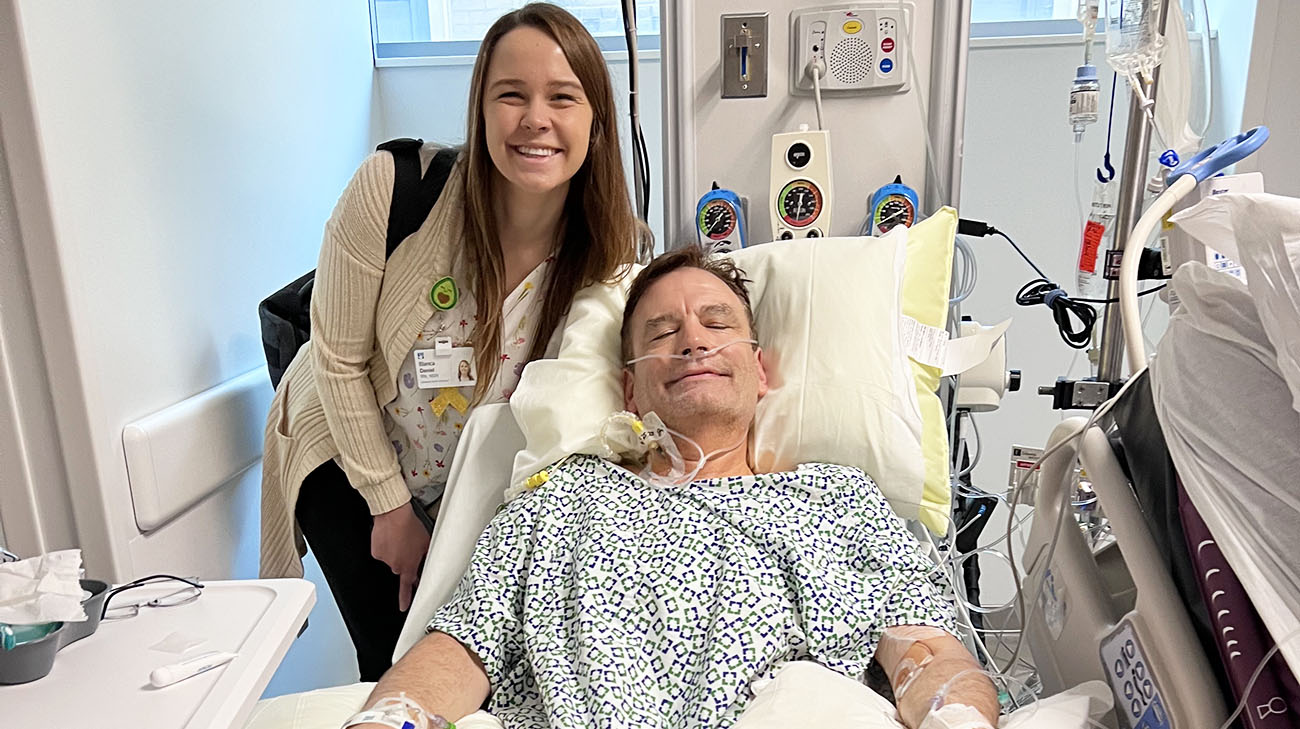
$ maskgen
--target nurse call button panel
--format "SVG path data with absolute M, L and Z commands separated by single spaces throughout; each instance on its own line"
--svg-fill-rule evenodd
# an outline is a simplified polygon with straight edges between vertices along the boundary
M 905 17 L 899 18 L 899 3 L 891 2 L 862 3 L 797 10 L 791 13 L 791 93 L 806 95 L 813 93 L 813 82 L 807 71 L 809 60 L 816 58 L 825 66 L 825 75 L 819 82 L 823 92 L 873 92 L 896 93 L 906 91 L 908 86 L 907 50 L 904 46 L 907 23 L 911 21 L 910 2 L 904 5 Z

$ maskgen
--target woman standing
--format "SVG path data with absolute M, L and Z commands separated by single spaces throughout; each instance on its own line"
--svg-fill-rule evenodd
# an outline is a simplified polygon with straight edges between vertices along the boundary
M 328 221 L 311 304 L 312 340 L 299 351 L 278 387 L 267 426 L 263 473 L 261 576 L 301 576 L 304 545 L 315 553 L 356 647 L 362 680 L 375 681 L 388 667 L 430 538 L 423 514 L 435 517 L 461 429 L 474 405 L 508 400 L 526 363 L 544 354 L 575 293 L 585 285 L 612 279 L 632 259 L 641 228 L 632 211 L 622 166 L 611 83 L 599 46 L 576 18 L 553 5 L 536 3 L 503 16 L 486 33 L 473 70 L 465 146 L 440 197 L 424 224 L 385 261 L 385 239 L 395 163 L 388 153 L 373 154 L 359 168 Z M 457 370 L 427 366 L 429 359 L 448 355 L 471 360 L 478 376 L 473 386 L 457 386 Z M 426 167 L 436 149 L 427 145 L 420 155 Z

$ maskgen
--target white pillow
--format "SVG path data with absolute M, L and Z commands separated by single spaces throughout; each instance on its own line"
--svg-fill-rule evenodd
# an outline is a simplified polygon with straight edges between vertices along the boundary
M 907 235 L 902 227 L 883 238 L 823 238 L 764 244 L 730 254 L 748 276 L 759 341 L 764 350 L 772 389 L 759 403 L 752 446 L 754 466 L 765 471 L 785 470 L 804 462 L 827 462 L 860 467 L 875 479 L 897 513 L 904 518 L 917 518 L 925 472 L 921 443 L 922 425 L 911 370 L 899 340 L 900 290 Z M 528 446 L 515 457 L 512 486 L 572 453 L 599 454 L 598 431 L 606 416 L 623 408 L 619 333 L 627 291 L 635 270 L 615 284 L 590 287 L 577 295 L 571 308 L 557 359 L 529 363 L 510 402 Z

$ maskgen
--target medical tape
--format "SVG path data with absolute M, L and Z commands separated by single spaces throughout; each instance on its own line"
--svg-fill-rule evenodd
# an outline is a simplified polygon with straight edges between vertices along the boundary
M 919 729 L 992 729 L 992 725 L 986 717 L 975 708 L 965 704 L 954 703 L 945 705 L 928 713 L 922 722 Z
M 877 660 L 890 676 L 896 697 L 900 699 L 933 658 L 932 653 L 924 640 L 951 635 L 946 630 L 931 626 L 908 625 L 888 627 L 882 634 L 877 646 L 876 655 Z
M 919 663 L 915 661 L 910 657 L 906 657 L 900 661 L 891 679 L 891 685 L 895 686 L 894 691 L 897 700 L 901 701 L 927 665 L 933 661 L 933 654 L 926 654 Z
M 759 345 L 756 340 L 747 338 L 739 338 L 710 349 L 698 348 L 693 349 L 684 354 L 653 353 L 625 361 L 625 365 L 630 367 L 639 362 L 653 358 L 693 360 L 698 361 L 715 355 L 724 349 L 738 343 L 745 343 L 755 346 Z
M 655 487 L 675 487 L 693 481 L 709 460 L 731 452 L 746 444 L 748 437 L 747 433 L 734 444 L 708 453 L 693 439 L 664 425 L 661 419 L 653 411 L 641 417 L 627 411 L 613 414 L 601 425 L 600 438 L 605 457 L 611 460 L 628 461 L 644 461 L 644 467 L 639 475 Z M 700 456 L 694 467 L 688 471 L 677 445 L 678 439 L 695 449 Z M 654 454 L 667 461 L 668 473 L 660 474 L 654 471 Z
M 670 436 L 660 441 L 658 450 L 669 458 L 669 471 L 666 475 L 657 473 L 653 470 L 651 459 L 648 459 L 641 475 L 651 485 L 662 488 L 679 486 L 693 481 L 708 461 L 718 456 L 727 454 L 746 444 L 748 439 L 747 433 L 734 444 L 708 453 L 694 440 L 665 426 L 664 430 Z M 691 445 L 700 456 L 695 465 L 689 472 L 685 470 L 684 463 L 673 439 L 675 437 Z

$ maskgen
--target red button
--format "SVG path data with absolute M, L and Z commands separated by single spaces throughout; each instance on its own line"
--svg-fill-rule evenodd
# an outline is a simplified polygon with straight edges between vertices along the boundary
M 887 37 L 882 40 L 881 44 L 882 52 L 889 53 L 893 51 L 895 47 L 895 41 L 891 38 Z

